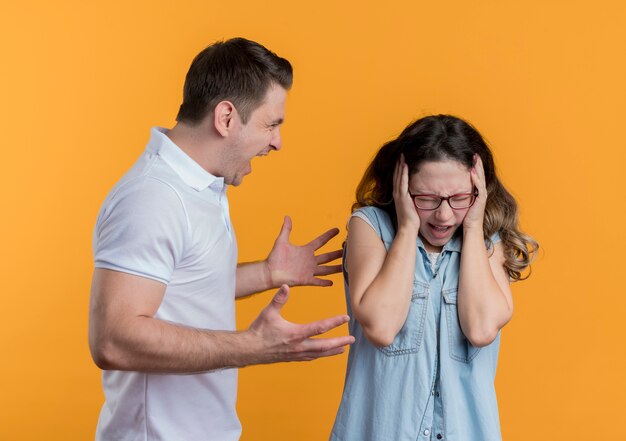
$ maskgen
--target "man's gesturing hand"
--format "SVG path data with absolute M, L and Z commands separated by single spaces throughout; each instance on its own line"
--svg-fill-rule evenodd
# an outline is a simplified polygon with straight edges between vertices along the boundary
M 315 255 L 315 251 L 322 247 L 332 238 L 338 234 L 339 230 L 335 228 L 327 231 L 303 246 L 297 246 L 290 243 L 289 238 L 292 227 L 292 220 L 286 215 L 282 228 L 266 261 L 269 278 L 269 286 L 278 287 L 284 284 L 292 286 L 308 285 L 315 286 L 332 286 L 332 281 L 317 277 L 341 272 L 341 265 L 323 265 L 342 257 L 342 249 L 326 253 Z
M 336 355 L 344 352 L 344 346 L 354 342 L 354 336 L 345 336 L 330 338 L 319 338 L 315 339 L 310 337 L 322 334 L 347 322 L 350 318 L 345 315 L 338 316 L 306 324 L 296 324 L 286 321 L 280 314 L 281 309 L 288 299 L 289 289 L 288 285 L 282 285 L 271 301 L 250 326 L 248 332 L 254 341 L 253 346 L 263 348 L 260 352 L 256 354 L 254 364 L 261 363 L 270 363 L 284 361 L 305 361 L 328 356 Z

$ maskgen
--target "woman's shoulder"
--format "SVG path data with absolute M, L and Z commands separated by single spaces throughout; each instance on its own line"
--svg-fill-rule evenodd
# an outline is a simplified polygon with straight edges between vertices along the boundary
M 364 217 L 368 219 L 371 223 L 375 225 L 382 224 L 391 224 L 391 220 L 388 213 L 384 210 L 378 207 L 372 206 L 363 206 L 353 211 L 351 217 L 355 216 L 363 218 Z
M 370 225 L 384 241 L 390 240 L 389 241 L 393 240 L 393 236 L 395 233 L 395 228 L 389 214 L 384 210 L 380 208 L 372 206 L 365 206 L 357 209 L 351 214 L 351 218 L 356 217 L 360 218 Z

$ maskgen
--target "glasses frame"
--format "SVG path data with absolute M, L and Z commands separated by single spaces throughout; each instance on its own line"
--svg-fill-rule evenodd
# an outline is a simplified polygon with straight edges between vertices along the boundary
M 475 202 L 479 194 L 478 189 L 475 188 L 472 193 L 460 193 L 451 195 L 447 197 L 442 197 L 438 195 L 432 194 L 416 194 L 408 193 L 411 197 L 416 208 L 423 211 L 433 211 L 439 209 L 444 200 L 447 202 L 451 209 L 456 210 L 462 210 L 470 208 Z M 450 203 L 450 199 L 458 196 L 472 196 L 472 201 L 467 207 L 459 208 L 452 207 Z M 432 208 L 422 208 L 417 205 L 416 198 L 419 197 L 428 197 L 435 198 L 439 199 L 439 203 L 436 207 Z

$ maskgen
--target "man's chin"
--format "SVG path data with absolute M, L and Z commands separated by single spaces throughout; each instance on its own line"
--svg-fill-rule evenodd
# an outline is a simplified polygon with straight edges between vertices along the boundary
M 234 187 L 241 185 L 245 176 L 246 175 L 240 175 L 242 176 L 237 175 L 235 176 L 234 176 L 230 183 L 226 183 L 227 185 L 236 186 Z

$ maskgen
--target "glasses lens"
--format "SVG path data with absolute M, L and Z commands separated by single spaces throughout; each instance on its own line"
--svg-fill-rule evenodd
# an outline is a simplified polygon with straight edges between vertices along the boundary
M 471 194 L 466 194 L 462 195 L 459 195 L 449 198 L 450 207 L 458 209 L 467 208 L 471 206 L 474 200 L 474 196 Z
M 441 199 L 436 197 L 422 196 L 416 196 L 414 199 L 417 208 L 424 209 L 435 209 L 440 205 Z

